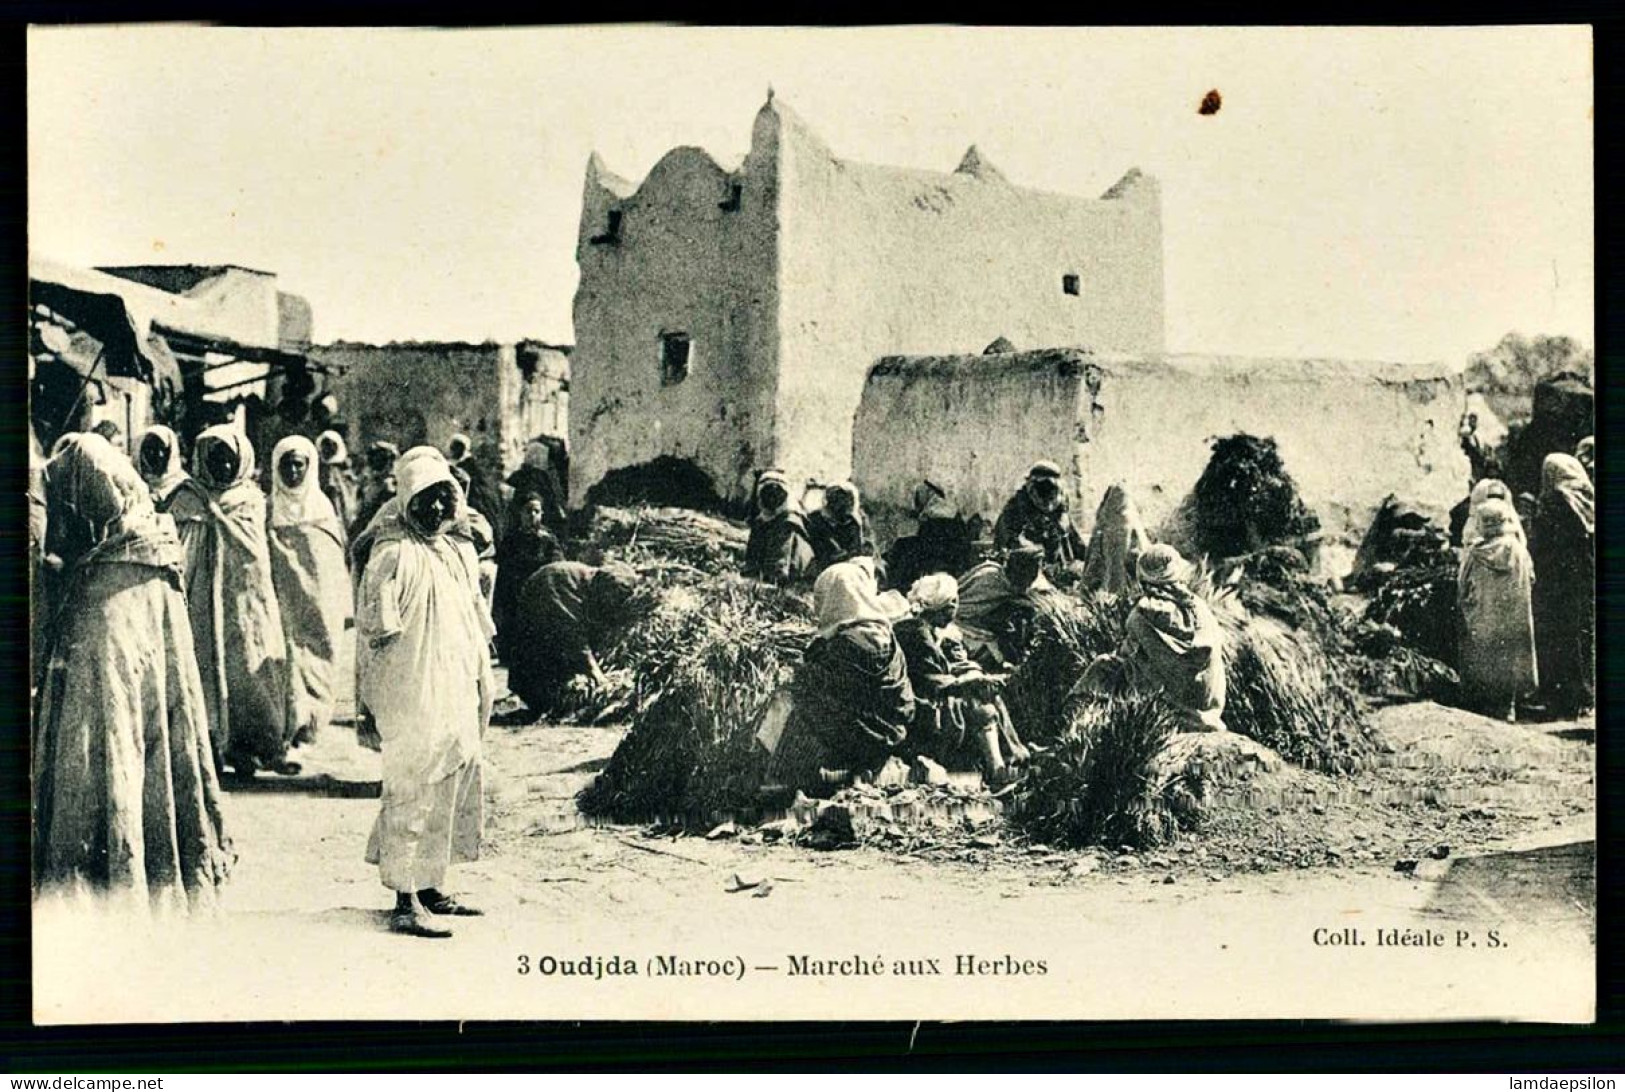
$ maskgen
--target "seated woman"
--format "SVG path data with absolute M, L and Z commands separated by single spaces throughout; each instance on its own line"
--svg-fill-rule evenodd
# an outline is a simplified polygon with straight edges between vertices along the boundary
M 598 568 L 574 561 L 559 561 L 541 567 L 523 584 L 509 618 L 510 637 L 505 643 L 509 669 L 509 686 L 533 713 L 544 717 L 556 708 L 565 686 L 575 677 L 585 675 L 600 683 L 604 677 L 596 657 L 628 621 L 628 610 L 637 587 L 637 574 L 625 565 L 611 564 Z
M 806 517 L 806 527 L 810 544 L 814 553 L 814 572 L 821 572 L 833 564 L 860 556 L 876 557 L 873 541 L 867 521 L 861 509 L 857 487 L 851 481 L 830 486 L 825 490 L 823 506 Z
M 751 521 L 742 574 L 769 583 L 782 585 L 799 583 L 812 573 L 814 555 L 803 514 L 790 497 L 788 479 L 780 470 L 766 470 L 758 478 L 755 497 L 756 511 Z
M 509 655 L 506 645 L 515 621 L 514 612 L 520 591 L 532 575 L 543 566 L 563 559 L 558 540 L 546 527 L 545 499 L 536 493 L 517 494 L 511 505 L 506 523 L 507 529 L 497 549 L 495 582 L 492 598 L 492 618 L 497 630 L 496 641 L 498 653 L 506 664 Z
M 952 576 L 936 573 L 918 580 L 908 595 L 914 613 L 893 627 L 905 657 L 909 678 L 916 697 L 916 712 L 909 740 L 910 751 L 931 758 L 950 769 L 980 768 L 993 784 L 1008 780 L 1008 764 L 1018 764 L 1029 758 L 999 694 L 1007 676 L 985 673 L 968 655 L 953 623 L 958 610 L 958 585 Z
M 1222 631 L 1208 606 L 1189 586 L 1190 566 L 1174 547 L 1158 544 L 1140 555 L 1136 573 L 1142 592 L 1127 621 L 1125 639 L 1117 655 L 1124 683 L 1160 693 L 1177 713 L 1179 726 L 1185 731 L 1224 731 L 1223 712 L 1226 694 Z M 1101 676 L 1093 664 L 1084 682 Z
M 872 559 L 861 558 L 832 566 L 819 576 L 813 588 L 817 634 L 791 684 L 793 707 L 767 773 L 770 780 L 814 794 L 831 792 L 836 773 L 877 769 L 904 743 L 915 712 L 915 699 L 902 650 L 893 632 L 890 613 L 879 599 Z
M 889 586 L 904 590 L 911 588 L 918 578 L 934 573 L 962 574 L 976 563 L 975 543 L 981 529 L 979 518 L 965 519 L 943 489 L 930 481 L 922 481 L 913 495 L 913 512 L 918 524 L 915 534 L 897 538 L 887 552 L 885 572 Z

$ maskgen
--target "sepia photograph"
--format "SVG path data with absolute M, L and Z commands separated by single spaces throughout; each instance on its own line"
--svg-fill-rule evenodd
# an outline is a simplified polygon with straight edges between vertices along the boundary
M 1135 28 L 570 26 L 461 29 L 35 25 L 27 31 L 28 367 L 33 1021 L 42 1026 L 315 1020 L 1255 1020 L 1592 1022 L 1597 1016 L 1593 34 L 1588 26 Z

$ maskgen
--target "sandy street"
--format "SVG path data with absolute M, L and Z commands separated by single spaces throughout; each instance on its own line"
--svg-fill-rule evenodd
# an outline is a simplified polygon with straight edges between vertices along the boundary
M 493 725 L 487 737 L 488 842 L 481 862 L 454 870 L 451 886 L 489 916 L 458 921 L 452 940 L 398 938 L 384 929 L 391 898 L 361 857 L 377 808 L 378 756 L 357 746 L 347 725 L 333 725 L 318 743 L 295 753 L 305 771 L 230 791 L 228 817 L 240 860 L 219 918 L 130 929 L 126 923 L 37 920 L 35 1017 L 43 1022 L 323 1018 L 831 1018 L 1102 1017 L 1589 1018 L 1593 1007 L 1595 839 L 1585 742 L 1548 742 L 1564 732 L 1502 725 L 1569 759 L 1560 770 L 1504 771 L 1475 779 L 1505 820 L 1474 844 L 1462 844 L 1411 876 L 1393 871 L 1397 849 L 1380 843 L 1344 867 L 1255 869 L 1212 854 L 1196 838 L 1135 860 L 1033 851 L 1015 844 L 941 860 L 865 848 L 823 853 L 799 847 L 649 836 L 639 829 L 583 826 L 572 800 L 620 739 L 621 729 Z M 1417 723 L 1415 710 L 1399 709 L 1380 719 L 1391 738 L 1460 760 L 1448 743 L 1470 735 Z M 1448 807 L 1470 813 L 1471 795 L 1457 789 Z

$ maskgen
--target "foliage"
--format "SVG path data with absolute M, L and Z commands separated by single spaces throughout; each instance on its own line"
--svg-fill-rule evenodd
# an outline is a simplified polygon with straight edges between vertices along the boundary
M 807 603 L 795 594 L 726 574 L 671 591 L 625 638 L 616 656 L 639 679 L 631 728 L 596 780 L 578 796 L 585 814 L 622 822 L 665 820 L 705 822 L 714 811 L 748 803 L 755 719 L 773 693 L 788 682 L 813 634 Z
M 1319 521 L 1303 504 L 1296 485 L 1283 464 L 1274 439 L 1238 434 L 1213 441 L 1212 455 L 1194 489 L 1194 534 L 1198 548 L 1212 558 L 1229 558 L 1252 553 L 1267 546 L 1291 543 L 1319 529 Z
M 1468 391 L 1482 392 L 1494 411 L 1509 425 L 1529 420 L 1534 387 L 1541 381 L 1567 374 L 1577 375 L 1595 387 L 1595 355 L 1574 339 L 1562 336 L 1535 335 L 1530 337 L 1511 331 L 1493 349 L 1472 354 L 1464 374 Z
M 1163 842 L 1196 819 L 1185 803 L 1195 795 L 1176 782 L 1162 779 L 1154 761 L 1175 730 L 1167 707 L 1153 695 L 1131 695 L 1085 705 L 1050 748 L 1035 755 L 1010 800 L 1010 818 L 1033 839 L 1063 847 L 1097 845 L 1149 848 Z

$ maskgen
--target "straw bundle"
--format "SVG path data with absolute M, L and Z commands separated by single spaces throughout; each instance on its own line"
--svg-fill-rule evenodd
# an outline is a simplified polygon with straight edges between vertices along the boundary
M 621 822 L 706 820 L 713 812 L 749 802 L 753 730 L 757 716 L 773 693 L 788 681 L 813 634 L 806 601 L 792 593 L 732 576 L 720 576 L 670 594 L 623 642 L 621 654 L 641 656 L 632 727 L 597 779 L 578 796 L 585 814 Z
M 1359 768 L 1373 749 L 1361 699 L 1335 658 L 1338 650 L 1314 630 L 1293 631 L 1271 619 L 1251 617 L 1230 588 L 1216 588 L 1205 571 L 1194 581 L 1194 588 L 1206 598 L 1225 634 L 1224 649 L 1228 694 L 1224 718 L 1230 728 L 1281 754 L 1287 760 L 1316 770 L 1343 771 Z M 1129 597 L 1097 596 L 1087 600 L 1053 595 L 1039 605 L 1028 653 L 1006 690 L 1006 702 L 1020 732 L 1038 742 L 1056 738 L 1066 730 L 1064 701 L 1093 657 L 1118 649 L 1132 602 Z
M 1051 748 L 1034 756 L 1011 800 L 1009 817 L 1033 839 L 1055 846 L 1124 845 L 1145 849 L 1163 842 L 1196 818 L 1189 802 L 1200 795 L 1157 769 L 1156 758 L 1175 732 L 1167 708 L 1152 696 L 1131 695 L 1085 706 Z
M 605 507 L 595 510 L 587 537 L 586 552 L 595 558 L 621 560 L 635 565 L 659 561 L 680 563 L 713 574 L 737 570 L 742 563 L 749 532 L 742 524 L 687 509 L 644 507 L 629 509 Z

